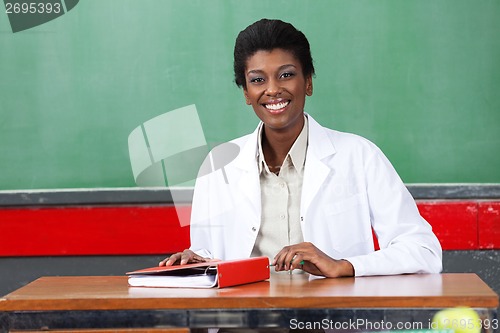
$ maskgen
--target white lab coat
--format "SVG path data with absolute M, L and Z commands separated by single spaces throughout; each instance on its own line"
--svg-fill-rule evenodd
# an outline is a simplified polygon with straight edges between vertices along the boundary
M 354 267 L 356 276 L 413 273 L 439 273 L 442 268 L 442 252 L 441 247 L 430 226 L 419 214 L 414 200 L 390 163 L 384 155 L 373 143 L 359 136 L 324 128 L 309 115 L 309 138 L 304 173 L 300 212 L 303 238 L 333 258 L 349 260 Z M 203 256 L 226 260 L 250 257 L 261 224 L 261 201 L 259 175 L 256 159 L 257 151 L 257 130 L 250 134 L 232 141 L 241 148 L 236 158 L 223 168 L 197 178 L 192 206 L 191 227 L 191 249 Z M 374 251 L 372 228 L 376 233 L 380 247 L 380 251 Z

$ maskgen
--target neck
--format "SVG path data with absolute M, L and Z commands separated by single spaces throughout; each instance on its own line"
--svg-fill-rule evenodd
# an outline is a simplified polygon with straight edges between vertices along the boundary
M 280 166 L 284 163 L 283 162 L 295 141 L 300 134 L 305 123 L 302 120 L 302 125 L 296 129 L 292 130 L 282 130 L 282 131 L 270 129 L 264 125 L 263 131 L 262 142 L 262 147 L 266 163 L 271 167 Z

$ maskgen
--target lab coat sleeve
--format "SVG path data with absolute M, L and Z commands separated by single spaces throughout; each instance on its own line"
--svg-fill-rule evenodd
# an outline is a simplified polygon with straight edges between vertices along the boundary
M 354 267 L 356 276 L 401 274 L 408 273 L 439 273 L 442 269 L 442 251 L 439 241 L 432 231 L 430 224 L 421 217 L 413 198 L 389 161 L 378 148 L 374 146 L 374 152 L 367 160 L 365 165 L 366 187 L 369 206 L 371 223 L 379 242 L 380 250 L 368 254 L 346 258 Z
M 211 250 L 213 245 L 210 225 L 211 221 L 209 217 L 210 205 L 209 184 L 210 182 L 209 175 L 205 175 L 197 178 L 193 197 L 190 224 L 190 230 L 191 250 L 201 256 L 207 258 L 213 258 Z

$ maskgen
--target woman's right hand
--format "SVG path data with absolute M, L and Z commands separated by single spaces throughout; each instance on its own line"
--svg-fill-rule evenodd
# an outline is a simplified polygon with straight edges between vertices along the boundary
M 170 257 L 166 258 L 159 263 L 159 266 L 169 266 L 178 264 L 182 265 L 190 263 L 206 262 L 211 260 L 212 259 L 202 257 L 198 255 L 194 252 L 189 249 L 187 249 L 182 252 L 179 252 L 171 255 Z

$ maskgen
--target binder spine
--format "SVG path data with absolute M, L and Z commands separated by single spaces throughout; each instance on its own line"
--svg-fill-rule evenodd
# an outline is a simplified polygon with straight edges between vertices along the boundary
M 221 288 L 265 280 L 270 278 L 269 258 L 265 257 L 257 257 L 238 261 L 240 260 L 222 262 L 217 265 L 218 277 L 218 287 Z

